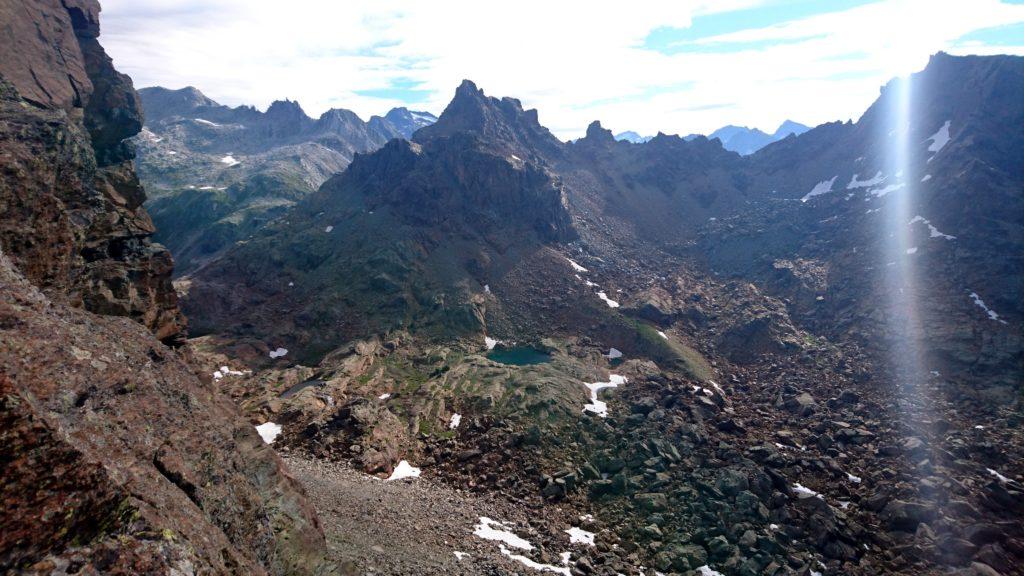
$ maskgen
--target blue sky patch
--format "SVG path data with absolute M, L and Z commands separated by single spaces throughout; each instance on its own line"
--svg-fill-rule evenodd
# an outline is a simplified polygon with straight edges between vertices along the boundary
M 431 90 L 418 88 L 424 82 L 406 78 L 398 78 L 391 81 L 390 86 L 384 88 L 357 90 L 354 92 L 361 96 L 367 97 L 397 100 L 412 104 L 428 101 L 433 93 Z
M 737 43 L 705 43 L 699 42 L 712 37 L 753 29 L 760 29 L 818 15 L 837 12 L 871 3 L 867 0 L 834 0 L 827 2 L 812 0 L 776 0 L 754 8 L 696 16 L 689 28 L 660 27 L 651 31 L 640 47 L 670 55 L 686 52 L 734 52 L 764 48 L 786 42 L 777 40 Z
M 1024 44 L 1024 22 L 983 29 L 974 31 L 959 38 L 958 42 L 980 42 L 987 45 L 998 46 L 1014 46 Z

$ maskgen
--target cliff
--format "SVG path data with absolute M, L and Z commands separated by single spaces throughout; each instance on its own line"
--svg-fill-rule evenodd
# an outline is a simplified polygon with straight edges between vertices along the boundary
M 88 0 L 1 0 L 0 9 L 0 169 L 0 447 L 3 529 L 0 533 L 0 571 L 26 573 L 76 572 L 113 574 L 168 573 L 307 574 L 323 570 L 324 539 L 314 512 L 278 457 L 208 380 L 198 378 L 186 363 L 187 353 L 175 348 L 184 342 L 186 324 L 170 282 L 173 265 L 169 252 L 149 239 L 155 229 L 142 205 L 145 195 L 133 169 L 133 152 L 124 140 L 140 131 L 143 116 L 130 79 L 116 71 L 99 43 L 99 4 Z

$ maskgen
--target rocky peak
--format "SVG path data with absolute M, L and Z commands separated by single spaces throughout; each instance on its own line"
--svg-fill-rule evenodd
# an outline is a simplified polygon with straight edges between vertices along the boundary
M 800 123 L 786 119 L 773 134 L 773 139 L 780 139 L 785 138 L 791 135 L 800 135 L 810 130 L 810 127 Z
M 337 130 L 347 131 L 357 127 L 362 127 L 364 124 L 357 114 L 349 110 L 333 108 L 323 113 L 316 122 L 317 128 L 323 130 L 339 131 Z
M 297 101 L 286 100 L 273 102 L 263 116 L 264 124 L 264 129 L 269 137 L 276 138 L 285 138 L 297 135 L 308 129 L 313 122 L 305 113 Z
M 602 127 L 601 122 L 595 119 L 588 127 L 586 133 L 585 140 L 589 142 L 605 144 L 611 144 L 616 141 L 611 131 Z
M 388 122 L 403 138 L 409 138 L 419 129 L 437 122 L 437 117 L 428 112 L 418 111 L 411 111 L 404 107 L 399 107 L 391 110 L 384 116 L 384 120 Z
M 301 123 L 310 119 L 306 114 L 298 102 L 287 99 L 283 100 L 275 100 L 267 109 L 265 116 L 270 122 L 288 122 Z
M 219 103 L 209 98 L 195 87 L 190 86 L 176 90 L 157 86 L 138 89 L 139 96 L 146 109 L 146 118 L 149 122 L 172 116 L 185 116 L 201 109 L 219 107 Z
M 470 80 L 464 80 L 457 90 L 453 99 L 435 123 L 416 132 L 414 139 L 419 142 L 460 133 L 469 133 L 502 152 L 536 160 L 556 156 L 561 153 L 562 143 L 540 124 L 536 110 L 524 110 L 518 99 L 506 97 L 501 99 L 489 97 Z

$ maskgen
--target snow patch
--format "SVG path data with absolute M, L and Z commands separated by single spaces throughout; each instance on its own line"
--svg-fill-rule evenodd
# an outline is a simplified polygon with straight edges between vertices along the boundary
M 607 418 L 607 404 L 598 398 L 598 393 L 602 390 L 608 388 L 615 388 L 623 384 L 627 383 L 627 379 L 621 375 L 610 374 L 608 382 L 588 383 L 583 383 L 590 391 L 590 403 L 584 405 L 583 412 L 591 412 L 603 418 Z
M 929 181 L 932 177 L 931 174 L 927 174 L 921 178 L 921 183 Z
M 280 357 L 284 357 L 288 352 L 287 348 L 278 347 L 278 348 L 269 352 L 269 358 L 275 359 Z
M 610 360 L 618 359 L 623 357 L 623 353 L 619 350 L 613 347 L 609 351 L 609 352 L 604 356 Z
M 850 481 L 857 484 L 861 483 L 862 479 L 859 477 L 849 473 L 846 473 L 849 481 Z
M 385 400 L 391 397 L 391 394 L 389 393 L 385 393 L 378 396 L 379 401 L 380 400 Z
M 986 468 L 987 472 L 994 476 L 1001 483 L 1007 483 L 1011 481 L 1011 479 L 1001 474 L 995 470 L 990 468 Z
M 923 223 L 928 227 L 930 238 L 942 238 L 948 240 L 955 240 L 956 236 L 945 234 L 941 232 L 927 219 L 917 214 L 913 219 L 909 221 L 910 226 L 916 223 Z
M 800 495 L 811 496 L 823 499 L 823 496 L 819 493 L 813 490 L 806 487 L 799 483 L 793 484 L 792 491 Z
M 526 550 L 532 550 L 534 545 L 520 537 L 511 531 L 510 527 L 503 523 L 486 517 L 480 517 L 479 523 L 475 526 L 473 534 L 479 538 L 501 542 L 515 548 Z
M 412 466 L 405 460 L 401 460 L 394 469 L 391 475 L 387 480 L 389 481 L 407 478 L 415 478 L 419 477 L 421 473 L 420 469 Z
M 918 250 L 917 246 L 906 249 L 906 254 L 911 255 L 915 254 Z
M 571 576 L 571 569 L 567 566 L 560 567 L 546 564 L 539 563 L 523 555 L 515 554 L 510 551 L 502 544 L 500 548 L 502 554 L 535 570 L 550 572 L 567 576 Z
M 605 301 L 607 305 L 611 308 L 617 308 L 621 305 L 617 301 L 610 299 L 604 291 L 600 291 L 596 294 L 601 300 Z
M 565 531 L 570 536 L 570 543 L 579 543 L 591 546 L 595 546 L 595 534 L 577 527 L 573 527 Z
M 228 154 L 220 159 L 220 162 L 230 167 L 241 163 L 230 154 Z
M 838 177 L 838 174 L 829 180 L 825 180 L 820 182 L 812 188 L 812 190 L 801 199 L 801 202 L 805 202 L 814 197 L 832 192 L 832 187 L 835 181 Z
M 927 148 L 928 152 L 933 152 L 933 156 L 929 160 L 929 161 L 934 157 L 934 153 L 938 153 L 950 140 L 949 130 L 951 121 L 947 120 L 938 130 L 938 131 L 927 139 L 925 141 L 929 141 L 933 142 Z
M 493 350 L 497 344 L 501 343 L 499 340 L 485 336 L 485 345 L 488 350 Z
M 725 576 L 721 573 L 711 568 L 708 565 L 704 565 L 697 568 L 696 571 L 700 576 Z
M 456 413 L 451 416 L 449 423 L 449 429 L 455 429 L 460 425 L 462 416 L 460 414 Z
M 193 120 L 197 123 L 213 127 L 220 127 L 221 125 L 201 118 L 197 118 Z
M 330 233 L 334 228 L 332 225 L 328 225 L 325 229 L 326 234 L 327 233 Z
M 881 171 L 878 171 L 875 176 L 868 180 L 858 180 L 858 174 L 854 175 L 847 187 L 847 189 L 852 189 L 875 186 L 884 182 L 886 178 L 883 175 Z
M 589 270 L 580 265 L 572 259 L 566 258 L 572 267 L 574 271 L 578 272 L 582 272 L 584 273 Z
M 461 561 L 464 558 L 470 556 L 470 554 L 463 552 L 459 551 L 455 551 L 453 552 L 457 559 Z
M 245 371 L 238 371 L 232 370 L 227 366 L 222 366 L 217 370 L 213 374 L 214 379 L 219 380 L 226 376 L 240 376 L 244 375 Z
M 999 314 L 989 308 L 980 297 L 977 293 L 972 291 L 969 295 L 975 305 L 983 309 L 987 314 L 991 320 L 997 321 L 1003 324 L 1007 324 L 1006 321 L 999 318 Z
M 261 437 L 266 444 L 272 444 L 282 431 L 282 427 L 275 423 L 269 421 L 255 427 Z
M 907 185 L 904 183 L 898 183 L 894 184 L 890 184 L 884 187 L 880 188 L 869 189 L 867 193 L 877 197 L 875 198 L 880 198 L 885 196 L 892 192 L 898 191 Z
M 661 331 L 659 331 L 657 332 L 660 337 L 666 340 L 668 340 L 668 337 L 665 332 Z

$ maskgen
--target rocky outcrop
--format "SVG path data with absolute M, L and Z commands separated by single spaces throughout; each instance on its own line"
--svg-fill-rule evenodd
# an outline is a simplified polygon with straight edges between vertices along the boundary
M 179 573 L 258 574 L 310 574 L 323 571 L 324 539 L 314 512 L 278 457 L 215 388 L 197 378 L 186 362 L 188 352 L 170 347 L 183 343 L 186 326 L 170 281 L 173 264 L 169 252 L 150 240 L 154 228 L 142 204 L 146 198 L 133 169 L 131 148 L 123 142 L 142 126 L 141 110 L 130 80 L 116 71 L 98 43 L 98 3 L 73 0 L 33 0 L 29 2 L 0 1 L 4 29 L 0 41 L 0 227 L 0 462 L 0 500 L 3 504 L 3 529 L 0 533 L 0 571 L 18 573 L 174 574 Z
M 0 181 L 0 244 L 19 269 L 52 297 L 103 314 L 123 315 L 138 319 L 164 342 L 177 344 L 184 340 L 185 322 L 170 284 L 172 264 L 169 252 L 149 240 L 155 228 L 142 206 L 145 196 L 132 167 L 132 153 L 122 140 L 136 133 L 142 125 L 141 112 L 129 78 L 116 71 L 98 43 L 98 5 L 94 2 L 64 5 L 38 1 L 31 6 L 6 2 L 3 8 L 15 18 L 2 47 L 5 53 L 22 55 L 4 59 L 0 89 L 0 146 L 3 150 L 3 177 Z
M 274 452 L 211 384 L 197 380 L 178 352 L 164 346 L 135 321 L 101 316 L 53 302 L 23 279 L 6 257 L 0 256 L 0 458 L 4 463 L 0 495 L 4 510 L 4 529 L 0 535 L 0 569 L 46 574 L 75 568 L 109 574 L 212 572 L 226 574 L 308 574 L 320 571 L 324 544 L 316 516 Z

